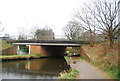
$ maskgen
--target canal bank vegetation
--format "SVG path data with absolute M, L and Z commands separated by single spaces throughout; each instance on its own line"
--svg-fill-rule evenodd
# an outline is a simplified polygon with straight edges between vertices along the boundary
M 66 72 L 66 71 L 61 72 L 60 75 L 60 79 L 77 79 L 78 74 L 79 76 L 79 71 L 72 67 L 71 66 L 71 70 Z M 71 64 L 70 57 L 69 56 L 65 56 L 65 58 L 69 66 Z
M 35 55 L 31 55 L 25 54 L 27 55 L 8 55 L 0 56 L 0 60 L 4 61 L 15 60 L 21 60 L 34 59 L 41 58 L 41 56 L 37 54 Z
M 64 71 L 66 72 L 61 72 L 60 75 L 60 79 L 76 79 L 76 78 L 79 73 L 79 71 L 74 69 L 75 70 L 70 71 L 72 72 L 68 72 Z
M 0 40 L 0 46 L 1 44 L 0 49 L 1 50 L 6 49 L 11 47 L 14 46 L 13 44 L 9 43 L 5 40 Z
M 84 60 L 87 60 L 87 58 L 81 56 L 80 58 Z
M 118 75 L 118 66 L 119 68 L 118 63 L 118 43 L 119 42 L 115 41 L 114 46 L 113 48 L 109 48 L 109 42 L 107 41 L 99 43 L 93 45 L 93 47 L 92 47 L 89 45 L 84 46 L 82 47 L 87 54 L 89 54 L 90 57 L 92 61 L 89 63 L 91 63 L 97 67 L 98 67 L 102 70 L 106 72 L 110 75 L 115 79 L 120 79 L 120 77 Z
M 70 64 L 70 57 L 66 56 L 63 58 L 65 58 L 68 64 Z

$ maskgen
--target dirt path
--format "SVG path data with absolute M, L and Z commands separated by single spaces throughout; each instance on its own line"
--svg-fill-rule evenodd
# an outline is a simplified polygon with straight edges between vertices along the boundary
M 71 67 L 77 69 L 80 73 L 77 78 L 78 79 L 112 79 L 109 75 L 99 69 L 95 67 L 83 60 L 78 57 L 72 57 L 71 59 L 72 65 L 71 63 Z

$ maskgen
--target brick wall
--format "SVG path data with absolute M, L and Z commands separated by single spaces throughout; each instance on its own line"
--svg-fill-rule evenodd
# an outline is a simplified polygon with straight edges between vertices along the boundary
M 36 45 L 31 45 L 30 48 L 30 54 L 40 54 L 40 46 Z

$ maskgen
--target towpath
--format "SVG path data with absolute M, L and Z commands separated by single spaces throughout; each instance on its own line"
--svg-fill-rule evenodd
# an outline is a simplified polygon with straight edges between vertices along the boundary
M 71 62 L 71 67 L 76 69 L 80 72 L 78 76 L 77 75 L 77 79 L 112 79 L 108 74 L 103 71 L 102 71 L 96 67 L 87 62 L 83 60 L 78 57 L 72 57 L 71 60 L 72 64 Z

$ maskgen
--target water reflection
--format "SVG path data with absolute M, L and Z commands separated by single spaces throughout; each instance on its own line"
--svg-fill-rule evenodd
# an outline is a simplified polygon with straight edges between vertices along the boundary
M 2 78 L 4 79 L 8 78 L 8 79 L 12 78 L 19 79 L 23 78 L 21 79 L 48 79 L 46 78 L 51 79 L 49 78 L 54 79 L 58 78 L 59 73 L 65 70 L 69 70 L 68 64 L 67 63 L 65 59 L 63 58 L 44 58 L 42 59 L 27 60 L 21 61 L 15 61 L 3 62 L 2 65 Z

